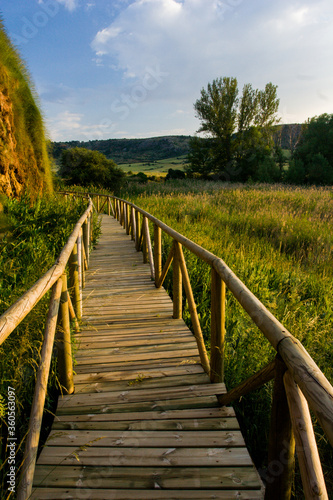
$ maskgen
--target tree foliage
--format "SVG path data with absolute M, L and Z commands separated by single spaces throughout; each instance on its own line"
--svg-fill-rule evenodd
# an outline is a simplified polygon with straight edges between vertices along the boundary
M 196 115 L 201 121 L 201 126 L 198 132 L 206 132 L 210 138 L 210 144 L 202 142 L 199 138 L 191 141 L 189 157 L 190 171 L 206 176 L 213 173 L 225 177 L 233 176 L 240 180 L 246 180 L 250 177 L 257 177 L 259 162 L 270 163 L 265 160 L 273 154 L 274 146 L 272 126 L 277 122 L 277 114 L 279 103 L 277 96 L 277 87 L 271 83 L 267 83 L 264 90 L 253 89 L 252 84 L 245 84 L 240 99 L 238 95 L 238 86 L 237 79 L 232 77 L 225 77 L 217 79 L 201 90 L 201 97 L 194 104 Z
M 292 161 L 289 168 L 288 175 L 288 181 L 297 184 L 333 185 L 333 114 L 323 114 L 309 119 L 303 126 L 302 134 L 298 144 L 294 152 Z
M 77 147 L 69 149 L 63 151 L 61 158 L 60 175 L 70 184 L 76 184 L 84 186 L 93 185 L 107 188 L 113 191 L 117 191 L 121 187 L 124 177 L 124 173 L 116 164 L 113 160 L 108 159 L 101 153 L 97 151 L 93 151 Z

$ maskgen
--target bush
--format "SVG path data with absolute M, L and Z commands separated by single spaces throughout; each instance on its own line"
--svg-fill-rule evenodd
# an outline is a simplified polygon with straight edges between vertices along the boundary
M 109 160 L 101 153 L 97 151 L 93 151 L 86 149 L 77 147 L 68 149 L 63 152 L 61 157 L 60 176 L 64 178 L 68 184 L 77 184 L 82 186 L 86 186 L 93 184 L 98 187 L 110 189 L 113 193 L 119 191 L 125 177 L 124 173 L 116 164 L 113 160 Z

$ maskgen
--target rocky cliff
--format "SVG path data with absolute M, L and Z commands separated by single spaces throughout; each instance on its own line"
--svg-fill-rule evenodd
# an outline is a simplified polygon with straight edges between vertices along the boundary
M 34 196 L 40 192 L 52 191 L 52 180 L 50 162 L 48 155 L 43 122 L 28 74 L 17 52 L 10 42 L 0 20 L 0 192 L 11 197 L 18 197 L 26 189 Z

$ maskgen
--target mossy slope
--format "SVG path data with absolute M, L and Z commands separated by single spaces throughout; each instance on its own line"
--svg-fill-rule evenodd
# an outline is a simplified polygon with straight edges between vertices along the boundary
M 0 19 L 0 192 L 10 197 L 18 197 L 27 188 L 33 196 L 43 191 L 52 191 L 52 185 L 51 166 L 47 151 L 47 146 L 42 116 L 39 110 L 34 91 L 29 75 L 18 53 L 11 43 L 5 31 L 2 21 Z

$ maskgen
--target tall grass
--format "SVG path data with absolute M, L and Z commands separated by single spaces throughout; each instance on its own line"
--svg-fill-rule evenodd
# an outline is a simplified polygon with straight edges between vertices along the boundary
M 19 54 L 11 42 L 0 18 L 0 93 L 2 103 L 0 110 L 1 121 L 0 138 L 0 160 L 5 166 L 9 162 L 11 170 L 15 169 L 15 178 L 17 183 L 29 187 L 32 193 L 52 192 L 52 184 L 51 165 L 47 149 L 46 134 L 37 96 L 28 71 Z M 12 181 L 15 191 L 18 189 Z M 16 196 L 20 193 L 14 192 Z
M 27 196 L 20 200 L 8 199 L 3 202 L 6 217 L 7 231 L 0 241 L 0 315 L 4 312 L 46 272 L 54 263 L 78 220 L 86 208 L 86 201 L 67 202 L 51 197 L 38 198 L 33 204 Z M 7 436 L 6 413 L 7 386 L 15 387 L 16 396 L 16 432 L 17 442 L 22 444 L 19 450 L 16 463 L 19 464 L 22 458 L 23 442 L 27 429 L 39 361 L 50 295 L 48 292 L 0 347 L 0 369 L 1 373 L 0 392 L 2 398 L 0 402 L 0 416 L 1 432 L 0 455 L 1 462 L 0 473 L 0 490 L 4 483 L 4 477 L 7 471 L 6 440 Z M 53 358 L 48 388 L 45 418 L 52 415 L 59 388 L 57 373 L 56 360 Z
M 146 186 L 136 186 L 128 193 L 123 195 L 189 238 L 222 258 L 244 283 L 281 322 L 299 339 L 329 380 L 333 383 L 333 344 L 332 339 L 333 305 L 333 193 L 331 189 L 299 188 L 295 189 L 278 186 L 247 186 L 181 181 L 162 184 L 151 183 Z M 232 295 L 228 292 L 226 319 L 226 384 L 229 389 L 256 372 L 274 357 L 273 349 Z M 258 467 L 264 469 L 266 465 L 272 384 L 268 384 L 260 390 L 243 398 L 234 404 L 248 445 Z M 189 273 L 206 342 L 210 346 L 210 271 L 207 266 L 186 251 Z M 332 493 L 332 452 L 316 422 L 315 426 L 327 481 Z M 190 324 L 189 313 L 185 307 L 184 319 Z M 297 499 L 302 498 L 301 488 L 297 483 Z M 170 243 L 166 238 L 164 246 L 165 254 Z M 171 284 L 168 280 L 165 285 L 171 291 Z

